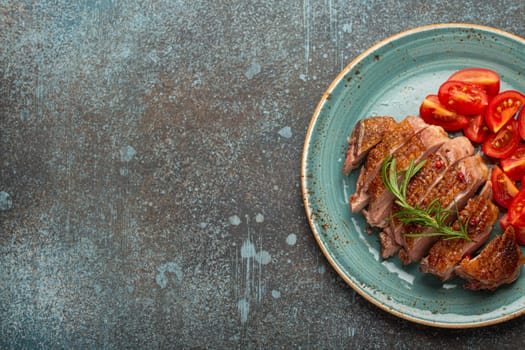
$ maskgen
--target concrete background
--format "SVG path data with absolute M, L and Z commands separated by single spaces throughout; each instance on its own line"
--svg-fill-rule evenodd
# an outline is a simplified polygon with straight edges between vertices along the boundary
M 521 1 L 340 1 L 336 0 L 272 1 L 196 1 L 174 0 L 29 1 L 1 0 L 0 5 L 0 258 L 0 349 L 107 349 L 222 348 L 375 349 L 444 348 L 465 349 L 522 347 L 525 340 L 525 319 L 520 318 L 492 327 L 469 330 L 447 330 L 424 327 L 393 317 L 360 297 L 331 269 L 314 240 L 305 217 L 300 188 L 300 160 L 305 133 L 317 101 L 339 71 L 363 50 L 392 34 L 428 23 L 467 22 L 492 26 L 525 37 L 525 3 Z

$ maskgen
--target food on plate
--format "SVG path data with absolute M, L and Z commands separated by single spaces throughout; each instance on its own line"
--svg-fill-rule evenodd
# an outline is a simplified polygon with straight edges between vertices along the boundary
M 386 132 L 392 128 L 397 124 L 393 117 L 387 116 L 378 116 L 373 118 L 362 119 L 357 123 L 352 132 L 352 134 L 348 139 L 349 144 L 346 155 L 345 161 L 342 172 L 344 174 L 349 174 L 353 169 L 357 168 L 369 151 L 381 141 Z
M 368 192 L 368 188 L 373 179 L 380 174 L 380 171 L 383 160 L 390 154 L 394 152 L 404 144 L 410 140 L 410 138 L 430 125 L 426 123 L 420 118 L 413 116 L 409 116 L 399 123 L 395 123 L 392 128 L 385 129 L 384 136 L 380 143 L 369 152 L 364 165 L 361 169 L 356 184 L 356 190 L 350 199 L 350 204 L 352 212 L 359 212 L 367 205 L 371 195 Z M 348 143 L 351 144 L 352 140 Z
M 431 94 L 426 97 L 420 107 L 419 112 L 422 119 L 429 124 L 438 125 L 449 131 L 458 131 L 468 126 L 469 120 L 467 116 L 458 113 L 453 110 L 448 109 L 447 106 L 441 103 L 437 95 Z
M 525 96 L 517 91 L 511 90 L 507 90 L 493 97 L 488 106 L 485 117 L 488 127 L 492 132 L 497 133 L 508 121 L 512 119 L 518 111 L 525 103 Z
M 465 207 L 460 213 L 453 227 L 457 227 L 461 224 L 466 227 L 469 239 L 445 239 L 441 238 L 437 243 L 432 246 L 427 256 L 422 259 L 420 263 L 420 268 L 422 272 L 434 274 L 439 277 L 442 281 L 446 281 L 455 276 L 455 268 L 464 258 L 472 255 L 489 239 L 492 229 L 498 218 L 499 210 L 496 205 L 492 202 L 492 187 L 490 181 L 488 181 L 478 196 L 471 198 Z
M 438 92 L 439 101 L 450 109 L 464 115 L 474 115 L 483 113 L 487 107 L 489 99 L 487 94 L 483 88 L 472 83 L 461 81 L 449 80 L 441 85 Z
M 477 290 L 485 289 L 490 290 L 494 290 L 503 284 L 509 284 L 513 282 L 518 278 L 521 268 L 525 262 L 525 258 L 522 253 L 521 248 L 516 244 L 515 233 L 513 227 L 509 226 L 502 235 L 498 235 L 483 248 L 477 257 L 471 258 L 465 257 L 455 269 L 456 274 L 468 282 L 463 286 L 468 289 Z
M 519 191 L 514 181 L 496 164 L 492 169 L 491 180 L 492 185 L 493 197 L 494 201 L 502 207 L 505 208 L 509 208 L 514 198 Z
M 450 167 L 460 160 L 474 154 L 474 148 L 470 141 L 465 137 L 458 137 L 456 138 L 447 140 L 436 152 L 429 154 L 424 165 L 411 179 L 407 185 L 406 194 L 407 203 L 412 206 L 420 206 L 424 198 L 426 198 L 430 189 L 441 180 Z M 398 205 L 394 204 L 392 208 L 392 219 L 386 227 L 379 233 L 382 249 L 381 253 L 383 258 L 387 258 L 396 254 L 402 246 L 396 242 L 403 242 L 404 225 L 396 216 L 400 209 Z
M 500 89 L 500 77 L 498 73 L 492 70 L 485 68 L 474 67 L 472 68 L 465 68 L 455 72 L 446 80 L 453 81 L 461 81 L 471 83 L 479 86 L 483 88 L 486 92 L 489 97 L 497 95 Z
M 515 119 L 510 119 L 506 124 L 495 133 L 490 134 L 486 140 L 482 145 L 482 150 L 487 156 L 498 159 L 503 159 L 512 156 L 519 146 L 520 139 L 517 122 Z
M 419 161 L 425 159 L 431 153 L 435 151 L 444 143 L 449 139 L 447 133 L 440 127 L 430 125 L 414 135 L 409 142 L 405 143 L 389 156 L 395 157 L 398 169 L 406 169 L 411 161 Z M 366 219 L 372 226 L 383 227 L 388 224 L 390 211 L 394 198 L 391 192 L 386 189 L 383 182 L 382 174 L 380 173 L 373 178 L 368 188 L 369 198 L 367 209 L 362 211 Z
M 356 213 L 360 212 L 379 237 L 382 258 L 386 259 L 396 255 L 406 265 L 419 262 L 421 272 L 433 274 L 445 282 L 456 275 L 466 280 L 465 288 L 493 290 L 503 284 L 512 283 L 518 276 L 525 261 L 519 244 L 525 244 L 525 188 L 520 189 L 525 177 L 525 125 L 525 95 L 513 90 L 500 91 L 500 76 L 495 72 L 485 68 L 467 68 L 454 73 L 439 88 L 436 94 L 429 94 L 422 102 L 419 109 L 420 117 L 410 116 L 398 122 L 387 116 L 373 117 L 360 120 L 347 140 L 348 148 L 342 171 L 345 175 L 360 167 L 355 191 L 349 198 L 350 211 Z M 500 224 L 504 232 L 490 240 L 493 228 L 502 211 Z M 481 146 L 477 152 L 474 144 Z M 447 132 L 457 132 L 450 136 Z
M 424 198 L 421 206 L 426 207 L 438 198 L 442 207 L 451 213 L 446 219 L 444 223 L 451 224 L 456 217 L 456 213 L 463 208 L 468 200 L 476 194 L 477 190 L 485 184 L 488 179 L 489 173 L 488 167 L 484 163 L 482 157 L 478 154 L 464 158 L 459 161 L 446 172 L 441 180 L 432 187 Z M 426 255 L 431 247 L 439 238 L 439 236 L 431 235 L 432 231 L 431 228 L 419 225 L 415 226 L 405 226 L 401 231 L 410 233 L 410 235 L 405 234 L 401 235 L 400 242 L 401 248 L 398 254 L 400 259 L 404 264 L 408 264 L 419 261 L 422 257 Z

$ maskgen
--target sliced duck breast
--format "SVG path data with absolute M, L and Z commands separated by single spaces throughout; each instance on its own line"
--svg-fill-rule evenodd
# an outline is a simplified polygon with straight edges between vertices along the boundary
M 410 139 L 416 134 L 429 126 L 421 118 L 409 116 L 386 132 L 381 142 L 370 151 L 366 160 L 360 171 L 356 184 L 356 188 L 355 193 L 350 196 L 350 208 L 352 212 L 360 212 L 368 203 L 370 196 L 368 192 L 368 188 L 371 182 L 375 177 L 380 172 L 383 160 L 393 153 L 406 142 L 410 142 Z
M 428 193 L 423 199 L 420 204 L 421 208 L 426 209 L 433 200 L 439 198 L 443 209 L 451 211 L 446 223 L 450 224 L 456 219 L 455 212 L 459 212 L 465 206 L 467 201 L 476 193 L 480 186 L 484 185 L 488 180 L 489 170 L 479 153 L 470 157 L 464 158 L 448 169 L 442 178 Z M 403 233 L 403 247 L 399 252 L 399 258 L 406 264 L 419 261 L 423 256 L 427 255 L 430 248 L 439 238 L 439 236 L 428 236 L 412 237 L 406 236 L 407 233 L 414 234 L 423 234 L 431 232 L 432 229 L 416 225 L 405 225 Z
M 460 213 L 460 217 L 453 226 L 455 229 L 459 229 L 459 219 L 465 226 L 470 239 L 451 239 L 447 240 L 442 238 L 435 244 L 431 248 L 428 255 L 421 260 L 420 265 L 420 270 L 425 273 L 429 273 L 438 276 L 442 281 L 446 281 L 455 275 L 455 268 L 465 256 L 470 256 L 482 246 L 490 237 L 493 227 L 497 220 L 499 215 L 499 209 L 492 201 L 492 183 L 488 180 L 487 182 L 479 195 L 470 199 L 465 207 Z
M 480 254 L 472 259 L 465 257 L 455 269 L 456 274 L 468 282 L 463 287 L 473 290 L 494 290 L 504 284 L 509 284 L 515 281 L 519 277 L 522 266 L 525 262 L 525 258 L 522 253 L 520 246 L 516 243 L 514 227 L 509 226 L 502 235 L 498 235 L 492 240 L 481 250 Z
M 465 137 L 455 137 L 457 138 L 447 140 L 436 152 L 429 155 L 424 166 L 411 180 L 407 188 L 407 202 L 413 206 L 420 205 L 423 199 L 432 188 L 438 183 L 449 168 L 461 159 L 474 154 L 474 148 L 471 142 Z M 382 254 L 383 258 L 387 258 L 396 254 L 403 243 L 404 243 L 403 234 L 404 225 L 398 220 L 392 219 L 387 227 L 384 228 L 380 236 L 382 245 Z M 391 210 L 391 214 L 396 213 L 399 209 L 397 205 L 393 204 Z
M 448 135 L 442 127 L 431 125 L 412 137 L 409 142 L 405 143 L 392 154 L 396 161 L 396 171 L 406 170 L 412 160 L 417 163 L 427 158 L 428 155 L 434 152 L 449 139 Z M 391 192 L 388 191 L 384 185 L 381 173 L 379 172 L 371 182 L 368 188 L 368 192 L 370 197 L 367 209 L 363 209 L 363 214 L 368 222 L 371 226 L 385 228 L 388 224 L 394 197 Z
M 347 175 L 362 164 L 369 151 L 381 141 L 386 133 L 394 128 L 397 123 L 393 117 L 387 116 L 378 116 L 359 120 L 355 126 L 348 140 L 348 146 L 344 164 L 342 169 L 342 173 Z

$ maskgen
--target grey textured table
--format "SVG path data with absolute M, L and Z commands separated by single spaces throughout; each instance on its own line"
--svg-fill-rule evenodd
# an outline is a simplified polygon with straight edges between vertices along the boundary
M 519 318 L 496 326 L 467 330 L 434 329 L 401 320 L 375 307 L 348 287 L 329 265 L 316 244 L 305 217 L 300 188 L 300 160 L 305 133 L 316 103 L 337 73 L 364 49 L 395 33 L 421 25 L 444 22 L 467 22 L 488 25 L 525 37 L 525 3 L 521 1 L 315 1 L 164 1 L 50 1 L 6 0 L 0 2 L 0 342 L 1 349 L 234 348 L 464 348 L 521 348 L 525 340 L 525 319 Z

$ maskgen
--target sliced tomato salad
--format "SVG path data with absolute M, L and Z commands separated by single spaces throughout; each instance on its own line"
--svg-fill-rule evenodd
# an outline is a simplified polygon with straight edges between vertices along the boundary
M 468 118 L 464 115 L 459 114 L 454 111 L 447 109 L 447 107 L 441 103 L 437 95 L 428 95 L 423 102 L 420 107 L 419 113 L 423 120 L 429 124 L 438 125 L 449 131 L 457 131 L 461 130 L 468 125 Z
M 461 81 L 471 83 L 481 87 L 484 89 L 489 97 L 492 97 L 498 94 L 500 89 L 500 77 L 498 73 L 492 70 L 484 68 L 476 68 L 466 68 L 458 71 L 452 74 L 448 79 L 449 80 Z
M 458 70 L 450 75 L 448 79 L 439 86 L 436 94 L 427 95 L 420 105 L 420 115 L 427 123 L 441 126 L 448 131 L 462 131 L 465 136 L 474 143 L 480 145 L 483 152 L 487 157 L 492 159 L 493 166 L 491 176 L 493 199 L 504 211 L 499 223 L 503 230 L 510 225 L 514 227 L 518 241 L 521 245 L 525 245 L 525 94 L 519 91 L 511 90 L 500 91 L 501 81 L 499 74 L 491 69 L 475 67 Z
M 491 178 L 492 187 L 493 193 L 493 197 L 494 201 L 504 208 L 509 208 L 512 201 L 519 191 L 516 185 L 516 183 L 507 176 L 498 165 L 495 165 L 492 171 Z
M 491 133 L 486 124 L 485 119 L 483 114 L 477 114 L 468 118 L 468 122 L 467 126 L 463 128 L 463 132 L 466 137 L 473 142 L 480 144 L 487 140 Z M 524 127 L 525 129 L 525 122 Z
M 482 149 L 485 154 L 490 157 L 500 159 L 511 157 L 518 148 L 520 140 L 517 121 L 515 119 L 511 119 L 496 133 L 492 133 L 482 145 Z
M 480 114 L 484 112 L 488 105 L 488 96 L 484 89 L 479 86 L 466 82 L 449 80 L 441 85 L 438 92 L 439 101 L 446 107 L 463 115 L 471 115 Z
M 493 132 L 497 132 L 511 119 L 515 116 L 518 111 L 525 103 L 525 95 L 524 95 L 517 91 L 511 90 L 507 90 L 496 95 L 489 103 L 485 116 L 486 122 L 489 128 Z
M 503 170 L 507 175 L 511 179 L 515 181 L 521 180 L 525 175 L 525 144 L 520 144 L 512 155 L 506 158 L 500 160 L 500 164 Z

